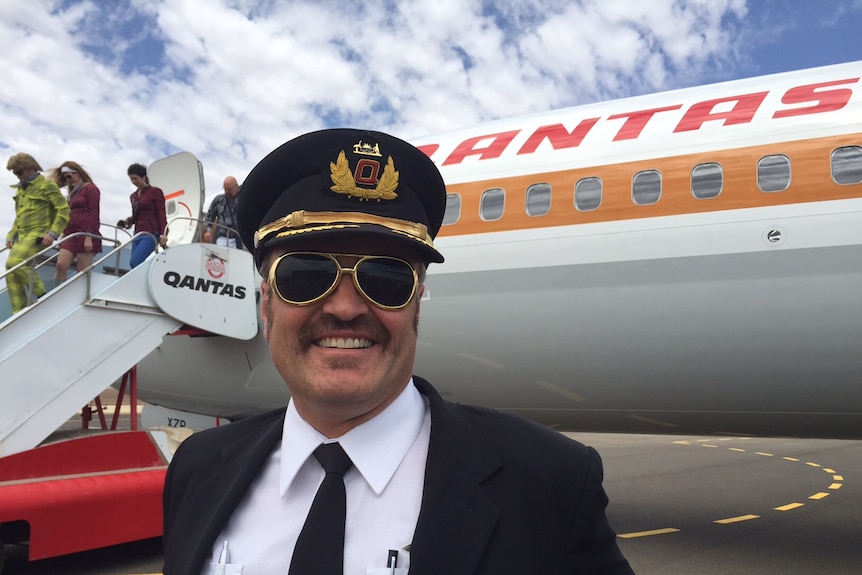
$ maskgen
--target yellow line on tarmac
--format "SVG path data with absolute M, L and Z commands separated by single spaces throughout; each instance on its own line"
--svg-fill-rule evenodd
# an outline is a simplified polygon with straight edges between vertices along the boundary
M 819 492 L 809 497 L 809 499 L 816 500 L 822 499 L 830 495 L 828 494 L 830 493 L 823 492 Z
M 625 534 L 618 534 L 618 537 L 623 539 L 643 537 L 657 535 L 679 532 L 679 529 L 673 528 L 665 528 L 663 529 L 659 529 L 647 531 L 629 533 Z
M 761 517 L 757 515 L 743 515 L 741 516 L 724 519 L 714 521 L 714 523 L 721 524 L 728 524 L 733 523 L 755 519 Z
M 777 507 L 776 506 L 775 510 L 780 511 L 787 511 L 798 508 L 804 506 L 804 504 L 802 503 L 792 503 L 783 506 Z

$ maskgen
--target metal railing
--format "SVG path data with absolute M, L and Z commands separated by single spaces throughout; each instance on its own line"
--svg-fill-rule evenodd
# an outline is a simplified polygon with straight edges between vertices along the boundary
M 148 232 L 139 232 L 133 236 L 129 231 L 111 224 L 101 223 L 101 227 L 113 229 L 114 238 L 83 232 L 79 232 L 66 236 L 62 236 L 50 246 L 45 247 L 22 262 L 0 274 L 0 283 L 12 272 L 25 267 L 29 267 L 29 278 L 27 292 L 27 307 L 33 305 L 37 299 L 33 294 L 36 275 L 40 269 L 56 261 L 58 257 L 62 242 L 70 238 L 83 237 L 99 238 L 104 242 L 114 246 L 109 252 L 94 260 L 92 264 L 85 269 L 72 275 L 70 279 L 79 274 L 83 274 L 87 277 L 86 298 L 90 299 L 91 283 L 91 274 L 94 269 L 101 267 L 106 274 L 121 276 L 121 252 L 124 247 L 130 245 L 130 240 L 140 237 L 148 236 L 153 239 L 156 253 L 159 249 L 158 238 Z M 202 242 L 202 234 L 206 227 L 217 227 L 238 238 L 240 237 L 237 230 L 228 226 L 200 218 L 178 216 L 172 219 L 165 229 L 167 233 L 173 223 L 180 220 L 200 223 L 195 239 Z M 0 254 L 11 249 L 4 246 L 0 250 Z M 112 258 L 114 259 L 112 268 L 106 265 Z M 121 231 L 125 238 L 119 239 Z
M 51 245 L 44 248 L 18 264 L 0 274 L 0 280 L 4 280 L 10 274 L 25 267 L 29 268 L 29 275 L 27 299 L 27 306 L 32 305 L 37 300 L 33 296 L 36 275 L 41 268 L 55 261 L 59 256 L 60 243 L 68 239 L 78 237 L 84 237 L 99 238 L 103 241 L 114 246 L 109 252 L 97 259 L 85 269 L 73 274 L 73 278 L 80 274 L 85 275 L 87 279 L 86 288 L 86 299 L 90 299 L 91 293 L 91 274 L 95 268 L 101 267 L 106 271 L 110 269 L 105 264 L 113 258 L 115 263 L 113 269 L 109 275 L 121 276 L 121 252 L 124 247 L 129 246 L 130 242 L 123 242 L 119 239 L 83 232 L 78 232 L 60 238 Z M 139 237 L 148 236 L 158 243 L 152 234 L 144 231 L 133 236 L 124 230 L 109 225 L 107 226 L 123 232 L 131 239 Z M 4 248 L 1 252 L 9 248 Z M 49 253 L 53 251 L 57 253 Z
M 203 242 L 203 235 L 208 227 L 216 227 L 226 231 L 229 237 L 233 236 L 240 239 L 240 234 L 236 229 L 216 222 L 211 222 L 203 218 L 196 218 L 181 216 L 173 217 L 171 221 L 166 227 L 166 232 L 170 229 L 170 225 L 176 221 L 187 221 L 196 222 L 200 224 L 195 235 L 195 241 Z

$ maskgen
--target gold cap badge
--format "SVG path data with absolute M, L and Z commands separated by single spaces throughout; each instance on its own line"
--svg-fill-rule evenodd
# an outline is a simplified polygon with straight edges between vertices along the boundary
M 340 151 L 335 163 L 330 162 L 330 177 L 333 184 L 330 189 L 334 192 L 363 200 L 392 200 L 398 197 L 395 191 L 398 187 L 399 173 L 395 168 L 393 159 L 389 155 L 385 168 L 380 176 L 381 163 L 375 157 L 383 157 L 377 145 L 372 146 L 360 141 L 352 147 L 355 154 L 366 156 L 358 160 L 354 171 L 351 170 L 344 150 Z

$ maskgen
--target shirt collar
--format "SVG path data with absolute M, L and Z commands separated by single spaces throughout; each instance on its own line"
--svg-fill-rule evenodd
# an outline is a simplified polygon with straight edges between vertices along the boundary
M 412 379 L 398 397 L 380 413 L 370 420 L 352 429 L 342 436 L 336 439 L 351 459 L 355 467 L 376 494 L 380 495 L 404 458 L 420 432 L 428 408 Z M 331 441 L 301 418 L 291 400 L 286 411 L 281 447 L 280 493 L 282 498 L 301 468 L 319 444 Z
M 20 181 L 17 185 L 18 188 L 24 189 L 37 178 L 40 174 L 41 173 L 37 171 L 31 176 L 22 181 Z

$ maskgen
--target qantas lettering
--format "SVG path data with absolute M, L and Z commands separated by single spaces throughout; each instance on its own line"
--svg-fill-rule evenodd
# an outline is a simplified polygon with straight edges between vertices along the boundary
M 686 109 L 673 130 L 674 133 L 698 131 L 708 122 L 720 121 L 722 125 L 730 125 L 751 123 L 770 93 L 764 91 L 711 99 L 695 103 Z M 853 95 L 853 89 L 848 85 L 859 83 L 860 77 L 817 83 L 794 87 L 786 91 L 779 102 L 787 107 L 775 110 L 770 116 L 774 119 L 836 111 L 845 107 Z M 531 154 L 537 150 L 542 142 L 546 141 L 556 150 L 579 147 L 602 117 L 582 119 L 570 132 L 562 123 L 540 126 L 531 134 L 517 152 L 518 155 Z M 468 138 L 460 143 L 442 162 L 442 166 L 459 164 L 469 157 L 477 157 L 479 161 L 500 158 L 514 140 L 524 130 L 514 130 Z M 612 141 L 637 139 L 651 120 L 658 115 L 683 109 L 683 104 L 674 105 L 609 115 L 604 121 L 624 120 Z M 418 147 L 431 158 L 440 148 L 440 144 L 426 144 Z
M 243 286 L 234 286 L 233 284 L 198 278 L 191 275 L 182 276 L 176 272 L 169 271 L 165 273 L 163 279 L 165 284 L 175 288 L 185 288 L 223 296 L 228 296 L 243 300 L 246 296 L 246 288 Z
M 649 120 L 657 113 L 661 112 L 672 111 L 682 108 L 682 105 L 676 105 L 629 113 L 612 115 L 607 118 L 610 120 L 625 118 L 627 119 L 613 140 L 618 141 L 622 140 L 635 139 L 639 136 Z

